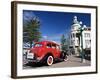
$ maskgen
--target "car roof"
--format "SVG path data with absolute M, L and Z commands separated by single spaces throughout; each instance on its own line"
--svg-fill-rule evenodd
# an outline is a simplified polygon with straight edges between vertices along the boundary
M 36 45 L 38 43 L 42 44 L 46 44 L 45 45 L 49 43 L 54 44 L 59 46 L 60 45 L 53 41 L 42 41 L 40 42 L 36 42 Z

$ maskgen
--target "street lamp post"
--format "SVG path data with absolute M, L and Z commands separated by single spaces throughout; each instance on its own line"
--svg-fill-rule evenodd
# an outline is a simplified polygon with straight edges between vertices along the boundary
M 80 32 L 81 42 L 81 53 L 80 51 L 81 57 L 81 62 L 84 63 L 85 61 L 85 56 L 83 55 L 85 55 L 83 47 L 83 37 L 82 33 L 84 29 L 82 28 L 80 28 Z
M 80 48 L 81 61 L 82 63 L 85 62 L 85 55 L 83 47 L 83 37 L 82 33 L 84 30 L 85 27 L 87 27 L 82 25 L 82 21 L 79 22 L 77 19 L 77 16 L 74 16 L 72 28 L 73 27 L 75 30 L 76 31 L 80 34 L 79 35 L 81 41 L 81 45 L 80 47 L 81 49 Z

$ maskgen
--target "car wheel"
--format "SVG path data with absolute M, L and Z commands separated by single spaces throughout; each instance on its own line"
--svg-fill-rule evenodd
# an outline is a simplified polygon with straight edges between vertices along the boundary
M 53 56 L 52 57 L 51 55 L 47 57 L 46 64 L 49 66 L 53 64 L 53 59 L 54 61 Z
M 64 61 L 68 61 L 68 56 L 66 55 L 65 54 Z

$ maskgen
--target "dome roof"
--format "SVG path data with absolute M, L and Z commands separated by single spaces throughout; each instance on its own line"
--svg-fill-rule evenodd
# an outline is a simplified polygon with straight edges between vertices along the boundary
M 77 20 L 77 16 L 74 16 L 73 21 L 73 25 L 71 27 L 72 30 L 76 30 L 80 28 L 81 26 L 80 22 Z

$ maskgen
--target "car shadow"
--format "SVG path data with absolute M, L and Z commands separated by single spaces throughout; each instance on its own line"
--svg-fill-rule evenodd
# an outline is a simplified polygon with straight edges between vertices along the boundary
M 40 63 L 28 63 L 23 65 L 25 66 L 23 67 L 29 67 L 34 68 L 48 66 L 46 64 Z M 51 65 L 56 64 L 64 61 L 61 60 L 57 60 L 59 61 L 53 61 L 55 62 Z
M 28 63 L 24 65 L 26 66 L 35 67 L 33 68 L 37 67 L 40 67 L 45 66 L 41 63 Z

